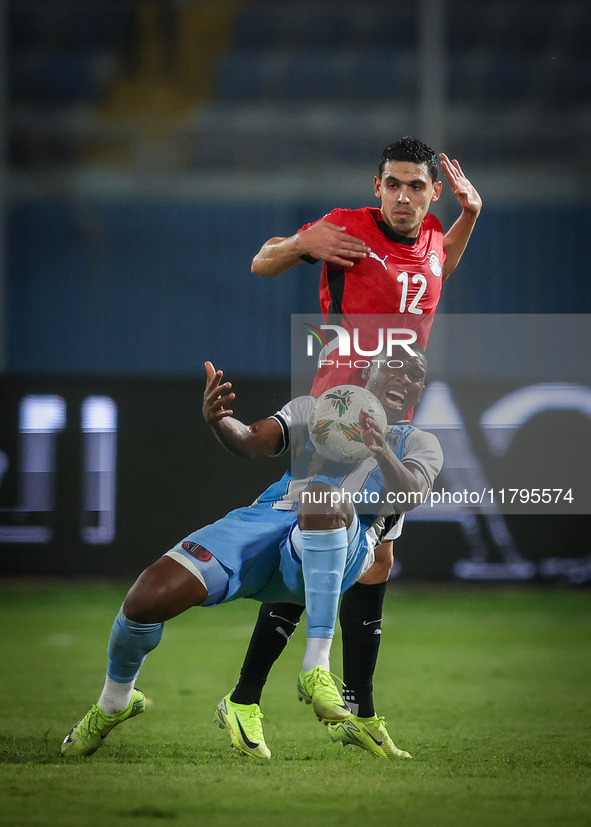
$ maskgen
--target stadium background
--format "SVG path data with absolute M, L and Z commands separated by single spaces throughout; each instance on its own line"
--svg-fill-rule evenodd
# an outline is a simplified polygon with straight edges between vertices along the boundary
M 262 280 L 250 274 L 250 259 L 269 236 L 287 234 L 333 207 L 373 204 L 372 180 L 383 145 L 404 134 L 414 134 L 457 157 L 483 196 L 485 207 L 463 261 L 445 289 L 441 310 L 456 313 L 589 313 L 591 309 L 587 231 L 591 217 L 588 152 L 591 124 L 591 7 L 583 0 L 535 3 L 499 0 L 423 0 L 414 7 L 396 0 L 254 2 L 170 0 L 7 0 L 2 4 L 3 98 L 1 221 L 1 403 L 0 572 L 5 575 L 79 575 L 130 576 L 190 530 L 250 500 L 278 474 L 279 461 L 242 464 L 220 450 L 200 420 L 204 359 L 224 369 L 240 393 L 240 415 L 252 420 L 276 409 L 289 397 L 289 315 L 316 312 L 318 269 L 304 265 L 276 279 Z M 117 406 L 116 486 L 113 491 L 114 532 L 101 542 L 85 541 L 85 522 L 94 519 L 84 504 L 85 434 L 79 420 L 84 399 L 112 398 Z M 521 556 L 532 563 L 527 577 L 587 582 L 591 571 L 583 539 L 589 518 L 521 517 L 506 521 Z M 66 415 L 50 441 L 43 473 L 48 493 L 40 510 L 22 508 L 22 400 L 31 396 L 61 397 Z M 410 524 L 397 550 L 401 578 L 449 578 L 470 549 L 457 524 Z M 436 211 L 447 226 L 458 212 L 453 198 L 445 197 Z M 487 556 L 500 560 L 498 547 L 483 527 Z M 44 542 L 31 542 L 27 528 L 45 527 Z M 551 558 L 571 561 L 551 572 L 539 562 Z M 39 473 L 33 458 L 29 480 Z

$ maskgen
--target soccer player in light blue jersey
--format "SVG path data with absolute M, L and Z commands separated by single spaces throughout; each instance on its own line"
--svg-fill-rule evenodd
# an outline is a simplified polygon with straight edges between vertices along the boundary
M 341 593 L 381 563 L 374 552 L 398 515 L 420 503 L 425 498 L 442 466 L 443 458 L 437 438 L 403 421 L 406 414 L 417 403 L 424 387 L 427 360 L 418 346 L 412 355 L 405 352 L 393 358 L 375 357 L 367 372 L 367 387 L 382 402 L 389 423 L 384 430 L 364 411 L 360 420 L 363 441 L 369 449 L 369 457 L 353 464 L 336 463 L 320 456 L 309 439 L 307 423 L 315 398 L 297 397 L 272 416 L 248 426 L 233 416 L 234 391 L 210 362 L 206 363 L 207 382 L 203 407 L 204 417 L 223 446 L 240 457 L 273 456 L 291 450 L 292 466 L 249 507 L 236 509 L 220 520 L 187 536 L 142 573 L 130 590 L 115 620 L 109 641 L 107 675 L 99 700 L 67 735 L 60 750 L 63 755 L 88 756 L 101 746 L 107 734 L 118 724 L 144 711 L 146 699 L 134 685 L 145 657 L 160 643 L 164 622 L 193 607 L 219 605 L 241 597 L 264 601 L 283 601 L 303 605 L 307 613 L 307 642 L 298 684 L 298 697 L 312 705 L 318 718 L 337 727 L 351 716 L 330 672 L 330 651 Z M 271 757 L 262 732 L 260 708 L 255 704 L 249 715 L 238 714 L 228 695 L 215 710 L 219 725 L 228 729 L 233 745 L 240 751 L 257 758 Z

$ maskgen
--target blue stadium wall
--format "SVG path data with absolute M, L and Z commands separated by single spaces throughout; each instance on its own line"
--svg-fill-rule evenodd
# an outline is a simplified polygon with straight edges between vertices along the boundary
M 324 215 L 334 204 L 320 202 L 261 204 L 116 203 L 49 200 L 16 204 L 9 214 L 8 369 L 14 373 L 201 375 L 203 360 L 209 358 L 235 375 L 288 376 L 290 314 L 316 312 L 319 266 L 304 265 L 275 279 L 259 279 L 250 273 L 250 260 L 263 241 L 273 235 L 288 235 L 305 222 Z M 460 267 L 445 287 L 441 308 L 456 313 L 591 313 L 591 285 L 586 238 L 591 219 L 591 207 L 587 204 L 561 208 L 560 222 L 553 207 L 486 206 Z

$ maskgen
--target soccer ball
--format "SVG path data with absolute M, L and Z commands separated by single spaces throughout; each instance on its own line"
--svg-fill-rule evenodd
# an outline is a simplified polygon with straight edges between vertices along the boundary
M 355 385 L 340 385 L 324 392 L 315 402 L 310 415 L 308 425 L 310 438 L 317 451 L 327 459 L 338 462 L 353 463 L 370 456 L 369 448 L 362 441 L 359 421 L 360 411 L 362 407 L 384 429 L 387 424 L 387 417 L 383 407 L 375 395 L 366 389 Z

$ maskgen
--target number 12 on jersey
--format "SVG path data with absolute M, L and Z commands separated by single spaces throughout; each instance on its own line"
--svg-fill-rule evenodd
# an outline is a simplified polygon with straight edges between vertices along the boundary
M 398 275 L 397 280 L 402 285 L 399 309 L 399 313 L 410 313 L 420 315 L 424 311 L 418 305 L 428 286 L 426 277 L 422 274 L 416 274 L 412 276 L 412 283 L 419 286 L 418 290 L 407 309 L 407 305 L 409 282 L 409 273 L 405 271 Z

